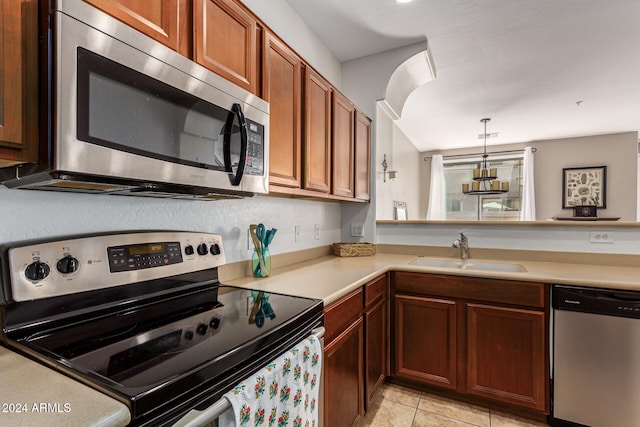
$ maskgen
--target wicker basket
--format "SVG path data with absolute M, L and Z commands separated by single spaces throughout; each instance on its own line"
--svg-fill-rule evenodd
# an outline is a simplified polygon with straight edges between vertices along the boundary
M 375 255 L 376 251 L 376 245 L 369 243 L 333 243 L 333 255 L 341 257 L 351 257 L 370 256 Z

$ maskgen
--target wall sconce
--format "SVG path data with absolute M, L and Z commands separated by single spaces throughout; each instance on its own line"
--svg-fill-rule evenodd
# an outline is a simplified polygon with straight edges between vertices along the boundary
M 393 170 L 389 171 L 387 171 L 388 167 L 388 164 L 386 158 L 386 154 L 384 154 L 383 163 L 382 161 L 383 173 L 383 182 L 386 182 L 387 174 L 389 178 L 389 180 L 395 180 L 397 177 L 398 172 Z

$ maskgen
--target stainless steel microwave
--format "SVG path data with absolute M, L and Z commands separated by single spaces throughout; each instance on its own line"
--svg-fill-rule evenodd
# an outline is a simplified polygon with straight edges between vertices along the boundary
M 86 3 L 78 0 L 58 0 L 48 17 L 48 23 L 42 31 L 49 58 L 42 61 L 44 104 L 48 104 L 46 121 L 42 119 L 41 164 L 28 164 L 2 171 L 0 178 L 7 187 L 18 188 L 165 197 L 215 199 L 222 197 L 239 197 L 268 192 L 269 114 L 268 103 Z

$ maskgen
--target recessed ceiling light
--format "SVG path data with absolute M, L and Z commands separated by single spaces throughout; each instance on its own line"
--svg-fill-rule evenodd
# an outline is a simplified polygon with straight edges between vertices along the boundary
M 413 1 L 414 0 L 396 0 L 397 3 L 409 3 Z

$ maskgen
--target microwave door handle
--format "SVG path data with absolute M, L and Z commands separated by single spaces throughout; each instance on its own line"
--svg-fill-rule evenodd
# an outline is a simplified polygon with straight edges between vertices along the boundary
M 232 185 L 237 186 L 239 185 L 242 179 L 246 163 L 246 158 L 248 141 L 245 118 L 240 104 L 234 103 L 225 123 L 224 144 L 223 148 L 224 154 L 225 170 L 231 174 L 233 173 L 231 161 L 231 140 L 234 118 L 237 117 L 240 127 L 241 146 L 237 169 L 236 173 L 229 178 Z

